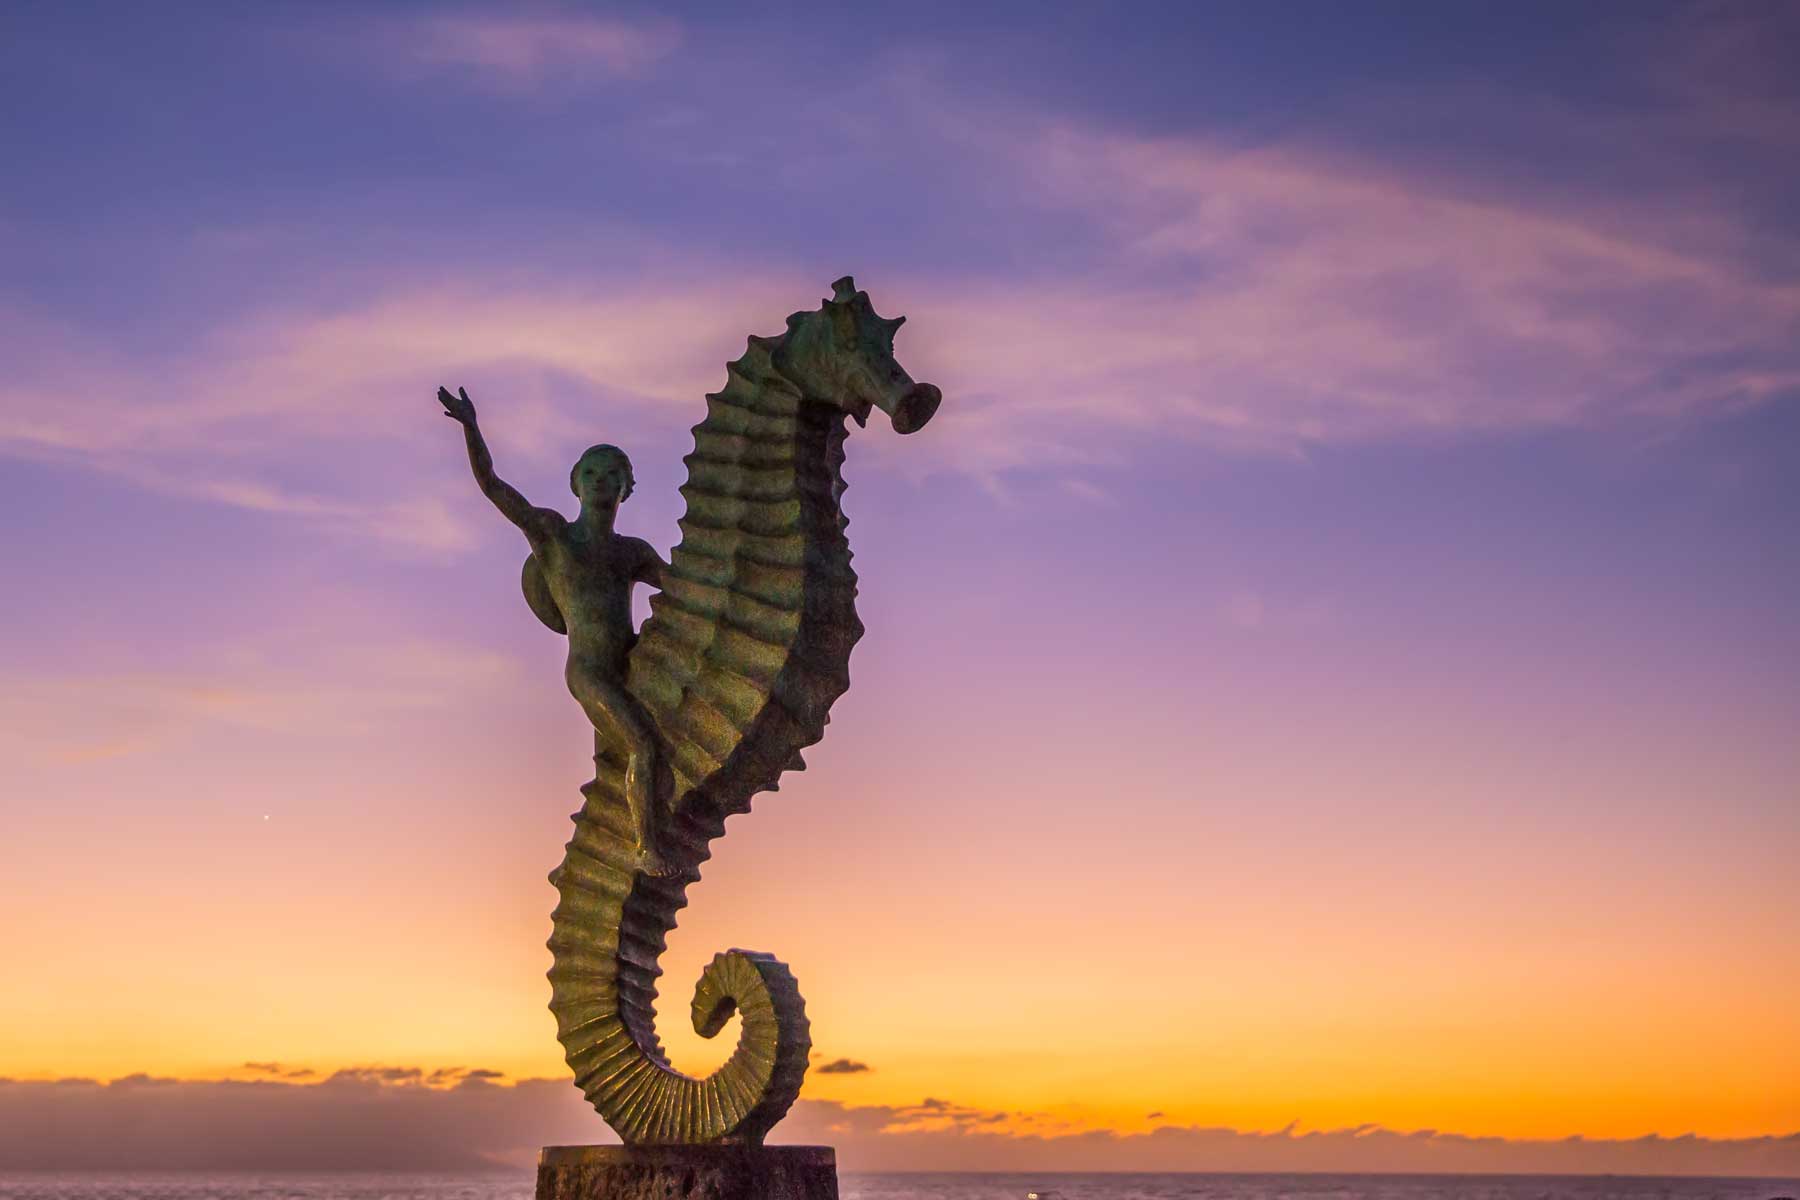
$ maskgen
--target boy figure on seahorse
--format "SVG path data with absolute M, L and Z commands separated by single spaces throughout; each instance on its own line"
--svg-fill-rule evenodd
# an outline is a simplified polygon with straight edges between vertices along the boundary
M 667 563 L 646 541 L 614 532 L 617 509 L 635 487 L 630 461 L 623 451 L 606 443 L 588 448 L 571 470 L 570 487 L 580 501 L 580 515 L 572 522 L 555 510 L 533 506 L 517 490 L 497 476 L 467 391 L 440 388 L 436 396 L 448 416 L 463 425 L 472 470 L 482 491 L 501 513 L 524 533 L 531 547 L 522 578 L 527 601 L 543 623 L 569 637 L 565 682 L 596 730 L 611 737 L 629 756 L 624 788 L 631 813 L 642 871 L 655 875 L 669 871 L 656 843 L 660 803 L 670 788 L 670 776 L 661 760 L 654 720 L 625 688 L 629 654 L 637 638 L 631 619 L 631 594 L 636 582 L 660 588 Z

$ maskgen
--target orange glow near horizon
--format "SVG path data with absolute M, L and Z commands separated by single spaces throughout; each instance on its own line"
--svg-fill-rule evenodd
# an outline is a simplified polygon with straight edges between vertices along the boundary
M 1204 881 L 1182 873 L 1187 845 L 1142 846 L 1139 861 L 1104 863 L 1089 877 L 1063 880 L 1026 858 L 984 857 L 1007 836 L 1007 804 L 966 821 L 964 844 L 898 844 L 884 862 L 858 862 L 854 843 L 869 815 L 830 806 L 866 776 L 874 809 L 910 768 L 868 731 L 881 723 L 864 712 L 835 755 L 731 826 L 665 957 L 665 1039 L 678 1067 L 703 1072 L 727 1052 L 679 1025 L 688 983 L 720 945 L 765 945 L 793 962 L 807 996 L 819 1060 L 844 1055 L 873 1065 L 866 1075 L 810 1075 L 805 1095 L 855 1105 L 910 1105 L 927 1096 L 1032 1117 L 1034 1129 L 1142 1131 L 1164 1123 L 1258 1129 L 1379 1125 L 1515 1137 L 1786 1133 L 1800 1102 L 1800 1031 L 1784 1000 L 1800 988 L 1800 965 L 1780 952 L 1780 922 L 1739 924 L 1722 940 L 1713 914 L 1629 878 L 1571 879 L 1548 863 L 1529 894 L 1506 883 L 1507 849 L 1490 843 L 1486 871 L 1453 857 L 1371 874 L 1277 828 L 1237 830 L 1241 845 L 1272 839 L 1264 863 L 1208 862 Z M 382 868 L 381 845 L 407 827 L 399 804 L 351 868 L 333 828 L 270 796 L 288 830 L 247 812 L 211 834 L 95 855 L 95 868 L 117 869 L 147 853 L 169 855 L 175 867 L 122 903 L 81 878 L 38 878 L 33 920 L 13 927 L 9 956 L 43 968 L 15 980 L 0 1007 L 6 1028 L 33 1032 L 0 1045 L 0 1075 L 229 1077 L 269 1060 L 318 1073 L 362 1065 L 493 1068 L 512 1078 L 563 1076 L 542 978 L 550 888 L 536 884 L 562 835 L 562 818 L 539 804 L 496 853 L 494 818 L 472 803 L 472 828 L 431 850 L 482 869 L 450 876 L 411 851 Z M 1314 886 L 1295 892 L 1266 873 L 1275 860 L 1307 873 Z M 1112 838 L 1069 826 L 1065 845 L 1109 848 Z M 369 791 L 400 785 L 375 773 Z

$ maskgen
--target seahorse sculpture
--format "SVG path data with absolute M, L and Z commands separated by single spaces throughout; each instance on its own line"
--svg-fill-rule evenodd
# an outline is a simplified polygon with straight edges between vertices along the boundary
M 807 1066 L 810 1028 L 795 980 L 785 965 L 766 954 L 733 949 L 718 955 L 700 976 L 691 1006 L 694 1028 L 710 1038 L 737 1012 L 743 1019 L 738 1045 L 727 1062 L 702 1080 L 672 1069 L 653 1027 L 659 956 L 726 816 L 747 811 L 755 793 L 776 789 L 782 772 L 805 767 L 799 752 L 822 737 L 832 702 L 848 688 L 848 655 L 863 631 L 854 609 L 856 585 L 840 502 L 847 416 L 863 424 L 872 408 L 882 408 L 902 434 L 923 427 L 941 401 L 938 388 L 914 382 L 893 358 L 893 337 L 904 318 L 883 321 L 847 276 L 818 310 L 793 314 L 780 337 L 752 337 L 694 431 L 680 537 L 628 662 L 627 692 L 652 718 L 666 776 L 656 806 L 659 871 L 646 870 L 623 782 L 629 756 L 616 737 L 596 732 L 596 778 L 588 784 L 563 861 L 550 877 L 561 898 L 553 913 L 552 1009 L 577 1086 L 626 1143 L 759 1143 L 796 1098 Z

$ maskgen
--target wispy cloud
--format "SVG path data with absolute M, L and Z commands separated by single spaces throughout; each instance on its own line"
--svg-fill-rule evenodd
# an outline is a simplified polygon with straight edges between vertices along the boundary
M 573 11 L 541 10 L 504 12 L 436 12 L 403 19 L 368 18 L 339 33 L 339 45 L 390 71 L 396 62 L 433 73 L 441 82 L 518 90 L 551 81 L 572 82 L 597 75 L 602 78 L 638 76 L 677 49 L 682 41 L 681 27 L 671 20 L 637 21 L 609 15 Z
M 477 540 L 467 521 L 457 515 L 445 496 L 421 481 L 413 486 L 423 494 L 391 498 L 371 499 L 297 491 L 264 480 L 244 477 L 251 468 L 223 466 L 221 474 L 214 476 L 136 456 L 127 448 L 88 456 L 87 464 L 159 494 L 221 504 L 260 513 L 301 518 L 323 529 L 379 541 L 407 555 L 452 555 L 470 549 Z M 210 470 L 221 471 L 221 464 L 213 464 Z
M 544 376 L 567 379 L 617 402 L 699 404 L 700 395 L 722 384 L 724 362 L 741 354 L 750 333 L 778 333 L 788 311 L 813 305 L 824 284 L 742 277 L 730 282 L 673 287 L 628 279 L 576 286 L 547 279 L 522 288 L 396 283 L 374 301 L 347 306 L 323 299 L 316 310 L 263 311 L 156 363 L 157 387 L 145 389 L 141 363 L 121 361 L 74 330 L 22 325 L 1 343 L 15 369 L 0 389 L 0 447 L 95 455 L 113 452 L 155 455 L 203 448 L 228 455 L 276 449 L 296 438 L 411 439 L 435 409 L 430 396 L 438 382 L 456 382 L 471 374 L 510 374 L 525 383 L 524 394 L 511 393 L 495 433 L 511 445 L 531 448 L 580 432 L 569 413 L 545 396 Z
M 1626 235 L 1601 218 L 1493 204 L 1301 157 L 1083 134 L 1047 131 L 1036 149 L 1059 203 L 1082 207 L 1121 256 L 1109 274 L 1028 286 L 927 276 L 869 282 L 880 302 L 916 313 L 899 349 L 912 371 L 946 389 L 941 435 L 894 458 L 911 470 L 953 468 L 995 484 L 1010 470 L 1119 463 L 1132 437 L 1292 453 L 1325 443 L 1558 428 L 1652 432 L 1800 391 L 1800 286 L 1762 278 L 1730 255 L 1728 233 L 1678 246 Z M 755 278 L 722 286 L 615 280 L 603 286 L 396 286 L 374 301 L 325 313 L 261 314 L 162 363 L 156 394 L 142 394 L 143 366 L 84 352 L 74 334 L 51 340 L 55 354 L 20 345 L 15 376 L 0 387 L 0 451 L 75 459 L 148 488 L 301 519 L 450 553 L 472 539 L 439 495 L 415 480 L 379 498 L 284 488 L 255 464 L 291 457 L 303 441 L 415 442 L 437 382 L 469 383 L 500 447 L 512 453 L 563 453 L 590 435 L 596 399 L 627 415 L 637 405 L 695 407 L 750 332 L 775 332 L 787 311 L 812 304 L 816 282 Z M 1106 504 L 1099 484 L 1070 482 L 1075 497 Z
M 314 1068 L 296 1067 L 272 1061 L 248 1061 L 242 1064 L 242 1070 L 254 1076 L 265 1076 L 291 1080 L 309 1079 L 319 1074 Z
M 1641 437 L 1800 393 L 1800 285 L 1767 261 L 1800 253 L 1790 236 L 1752 228 L 1726 197 L 1700 188 L 1682 208 L 1632 195 L 1533 192 L 1301 141 L 1247 147 L 1198 134 L 1151 136 L 921 86 L 912 66 L 859 99 L 887 114 L 924 165 L 1008 195 L 1021 221 L 1038 220 L 1086 248 L 1085 264 L 1022 280 L 922 265 L 890 279 L 864 278 L 882 308 L 911 311 L 900 357 L 947 394 L 937 435 L 899 453 L 870 438 L 865 450 L 906 471 L 960 470 L 1003 497 L 1012 472 L 1118 467 L 1144 439 L 1298 455 L 1317 445 L 1546 430 L 1600 430 Z M 823 285 L 778 266 L 690 262 L 682 279 L 646 269 L 598 280 L 495 269 L 449 286 L 421 267 L 396 263 L 372 291 L 275 300 L 151 361 L 107 350 L 108 338 L 12 309 L 1 324 L 0 452 L 78 462 L 151 490 L 259 511 L 440 554 L 461 551 L 474 537 L 417 461 L 371 486 L 299 486 L 266 469 L 349 441 L 398 447 L 418 440 L 437 383 L 464 383 L 504 407 L 489 431 L 505 453 L 564 454 L 591 437 L 595 405 L 696 407 L 749 332 L 774 332 L 788 311 L 811 304 Z M 585 56 L 604 70 L 630 70 L 670 51 L 681 35 L 673 27 L 543 11 L 515 15 L 435 14 L 381 27 L 383 51 L 525 80 Z M 1731 21 L 1704 25 L 1693 69 L 1669 74 L 1680 96 L 1699 88 L 1704 63 L 1745 55 L 1746 31 Z M 1704 95 L 1675 106 L 1680 115 L 1741 103 L 1773 104 L 1765 88 Z M 1071 499 L 1109 504 L 1103 477 L 1063 483 Z M 793 187 L 836 187 L 829 170 Z
M 0 748 L 15 761 L 70 764 L 118 758 L 201 732 L 305 730 L 314 735 L 352 734 L 378 728 L 398 714 L 430 711 L 451 705 L 470 690 L 495 686 L 510 677 L 516 665 L 497 653 L 435 642 L 405 641 L 380 645 L 343 646 L 329 641 L 299 657 L 276 650 L 283 639 L 273 636 L 268 646 L 215 646 L 208 652 L 215 661 L 178 670 L 0 676 Z M 307 639 L 287 639 L 308 646 Z
M 454 553 L 471 546 L 474 536 L 438 484 L 413 474 L 417 463 L 397 462 L 395 472 L 303 488 L 282 481 L 298 460 L 326 464 L 348 449 L 415 444 L 421 436 L 437 439 L 448 463 L 460 456 L 431 398 L 438 383 L 468 384 L 487 416 L 490 440 L 511 454 L 560 453 L 591 440 L 595 397 L 613 405 L 615 425 L 635 408 L 666 403 L 698 407 L 700 395 L 723 382 L 723 361 L 740 353 L 748 332 L 780 332 L 783 289 L 757 282 L 689 292 L 621 284 L 601 293 L 553 286 L 533 292 L 407 287 L 350 311 L 262 313 L 150 365 L 119 358 L 70 329 L 26 319 L 0 337 L 13 371 L 0 386 L 0 453 L 82 465 L 155 492 L 292 518 L 421 553 Z
M 1118 251 L 1114 263 L 1086 278 L 1015 290 L 991 283 L 933 295 L 917 334 L 968 396 L 985 398 L 984 423 L 1141 431 L 1276 448 L 1349 440 L 1547 428 L 1639 428 L 1724 412 L 1800 391 L 1800 285 L 1766 276 L 1738 254 L 1743 237 L 1724 213 L 1694 215 L 1680 229 L 1646 229 L 1616 203 L 1573 212 L 1295 149 L 1240 150 L 1192 138 L 1157 139 L 1056 127 L 1024 139 L 1013 163 L 1045 185 L 1045 198 L 1085 214 Z

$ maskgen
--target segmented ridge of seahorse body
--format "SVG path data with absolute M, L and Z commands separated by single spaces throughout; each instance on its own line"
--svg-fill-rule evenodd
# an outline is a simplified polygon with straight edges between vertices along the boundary
M 561 867 L 550 876 L 560 895 L 553 919 L 552 1009 L 578 1087 L 626 1143 L 760 1142 L 797 1097 L 810 1051 L 809 1028 L 799 990 L 786 966 L 767 955 L 733 949 L 714 958 L 697 985 L 693 1005 L 694 1028 L 710 1037 L 736 1012 L 743 1018 L 738 1044 L 728 1062 L 701 1081 L 671 1068 L 653 1028 L 659 957 L 727 815 L 747 811 L 755 792 L 774 789 L 783 770 L 804 767 L 798 753 L 822 736 L 830 705 L 848 687 L 848 657 L 863 629 L 853 610 L 856 586 L 841 509 L 844 413 L 833 406 L 805 403 L 769 360 L 778 339 L 753 339 L 694 432 L 680 541 L 633 656 L 629 687 L 657 720 L 673 780 L 660 843 L 675 872 L 658 878 L 636 871 L 635 844 L 620 784 L 625 763 L 621 750 L 596 738 L 596 770 Z
M 703 790 L 729 811 L 745 811 L 754 793 L 775 788 L 783 770 L 804 767 L 799 752 L 822 737 L 830 706 L 848 686 L 848 654 L 863 630 L 853 608 L 856 588 L 841 509 L 844 412 L 830 405 L 806 402 L 772 365 L 773 339 L 752 339 L 745 355 L 728 367 L 727 385 L 708 397 L 708 415 L 695 429 L 680 540 L 631 662 L 630 689 L 654 715 L 668 744 L 674 784 L 670 805 L 678 809 L 689 794 Z

